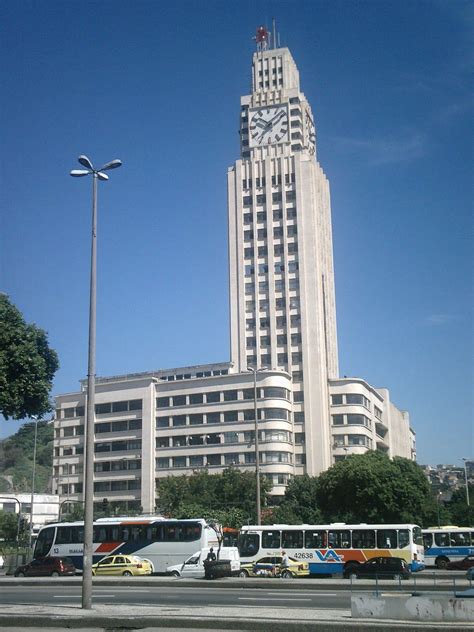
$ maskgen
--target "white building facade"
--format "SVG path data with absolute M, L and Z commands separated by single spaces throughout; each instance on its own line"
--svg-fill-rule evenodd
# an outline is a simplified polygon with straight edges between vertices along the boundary
M 97 379 L 94 468 L 94 498 L 99 505 L 105 497 L 125 510 L 154 511 L 157 501 L 157 482 L 162 476 L 190 474 L 201 467 L 217 473 L 229 466 L 255 470 L 255 407 L 252 371 L 256 371 L 260 472 L 271 479 L 275 501 L 282 496 L 290 476 L 305 474 L 315 476 L 343 457 L 372 449 L 415 459 L 415 442 L 408 416 L 391 403 L 388 389 L 376 389 L 360 378 L 339 378 L 329 183 L 316 158 L 316 135 L 312 111 L 300 87 L 298 70 L 287 47 L 255 52 L 252 67 L 252 93 L 241 98 L 240 121 L 240 157 L 228 171 L 228 196 L 231 362 Z M 58 396 L 55 426 L 54 474 L 58 494 L 72 500 L 82 500 L 85 392 L 85 381 L 80 392 Z

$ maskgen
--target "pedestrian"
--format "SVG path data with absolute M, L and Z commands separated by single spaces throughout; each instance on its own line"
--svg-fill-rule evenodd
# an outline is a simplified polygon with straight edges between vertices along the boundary
M 288 569 L 290 563 L 288 555 L 285 551 L 282 551 L 282 559 L 280 565 L 280 576 L 282 576 L 284 572 Z
M 212 561 L 216 561 L 216 555 L 214 552 L 213 548 L 211 547 L 208 554 L 206 558 L 206 561 L 210 562 Z

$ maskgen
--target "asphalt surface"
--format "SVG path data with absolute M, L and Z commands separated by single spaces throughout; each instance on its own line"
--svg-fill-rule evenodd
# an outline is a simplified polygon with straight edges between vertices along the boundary
M 83 609 L 79 602 L 69 604 L 43 603 L 34 604 L 20 603 L 7 603 L 8 599 L 3 598 L 0 613 L 0 627 L 3 632 L 17 632 L 31 628 L 40 628 L 46 632 L 51 630 L 82 629 L 114 632 L 139 629 L 145 632 L 169 630 L 243 630 L 273 632 L 303 632 L 316 631 L 347 632 L 352 629 L 370 632 L 431 630 L 429 632 L 466 631 L 472 632 L 472 623 L 401 622 L 375 619 L 352 619 L 350 608 L 335 608 L 327 607 L 307 608 L 304 601 L 290 607 L 278 598 L 278 590 L 282 596 L 289 590 L 297 595 L 313 590 L 317 592 L 328 585 L 315 580 L 245 579 L 227 579 L 210 581 L 200 580 L 150 577 L 144 578 L 119 578 L 94 578 L 94 591 L 106 586 L 123 589 L 126 585 L 138 589 L 150 584 L 158 591 L 170 586 L 215 589 L 226 587 L 236 589 L 240 586 L 247 588 L 254 587 L 257 596 L 262 590 L 276 592 L 271 607 L 249 604 L 190 606 L 183 591 L 182 603 L 166 605 L 94 603 L 91 610 Z M 18 579 L 6 577 L 0 579 L 0 590 L 3 594 L 15 586 L 21 586 L 29 593 L 39 586 L 79 586 L 82 578 L 62 578 Z M 358 592 L 366 586 L 373 593 L 374 581 L 358 580 Z M 348 580 L 339 580 L 340 586 L 350 587 Z M 329 580 L 334 587 L 337 580 Z

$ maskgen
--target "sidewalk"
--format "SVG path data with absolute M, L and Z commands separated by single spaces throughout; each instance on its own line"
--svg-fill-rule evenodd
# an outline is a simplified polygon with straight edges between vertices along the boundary
M 98 631 L 109 630 L 119 631 L 138 629 L 149 632 L 156 630 L 162 632 L 167 629 L 178 630 L 190 630 L 194 629 L 220 631 L 236 630 L 258 632 L 324 632 L 345 632 L 352 630 L 375 632 L 395 631 L 412 632 L 422 631 L 439 632 L 473 632 L 470 624 L 400 622 L 384 620 L 351 619 L 350 610 L 311 610 L 299 608 L 215 607 L 192 608 L 188 607 L 140 606 L 139 612 L 131 612 L 131 606 L 96 605 L 92 610 L 84 610 L 78 606 L 63 606 L 3 605 L 0 614 L 0 627 L 3 632 L 25 630 L 32 628 L 39 628 L 44 632 L 49 630 L 82 629 Z

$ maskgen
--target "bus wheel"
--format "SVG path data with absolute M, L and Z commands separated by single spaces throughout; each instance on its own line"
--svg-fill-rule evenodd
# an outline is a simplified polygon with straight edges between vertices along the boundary
M 437 568 L 440 569 L 446 569 L 449 559 L 445 557 L 441 557 L 437 558 L 435 563 Z

